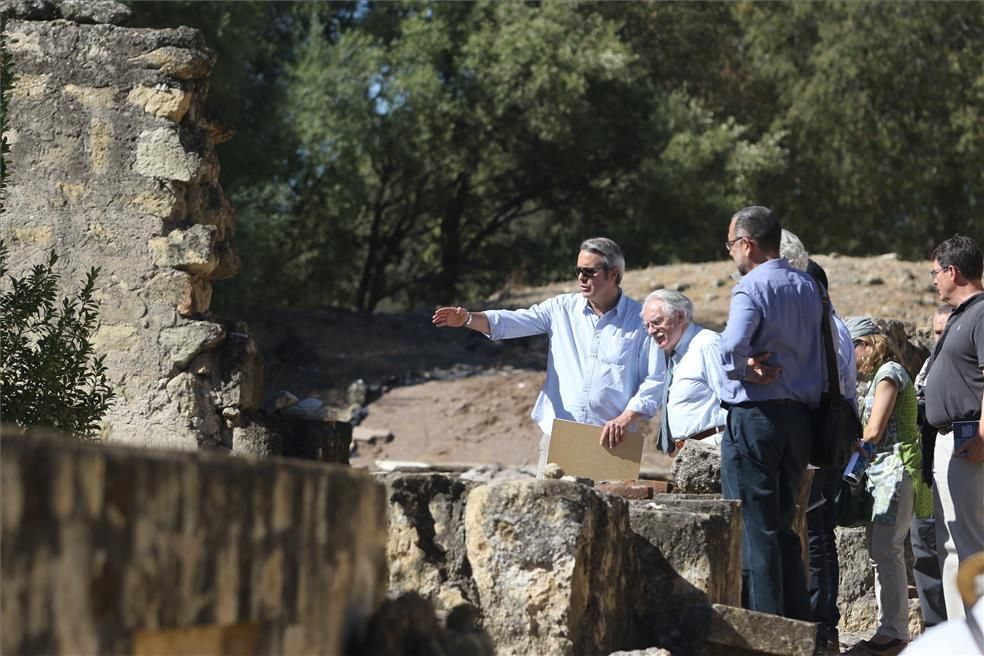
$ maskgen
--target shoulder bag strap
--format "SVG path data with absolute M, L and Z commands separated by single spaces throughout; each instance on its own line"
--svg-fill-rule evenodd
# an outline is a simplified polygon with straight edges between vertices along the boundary
M 836 399 L 841 397 L 839 386 L 839 371 L 836 359 L 831 329 L 831 315 L 829 295 L 818 282 L 817 286 L 820 290 L 822 306 L 823 310 L 822 315 L 822 326 L 821 330 L 824 346 L 828 378 L 828 393 L 831 399 Z

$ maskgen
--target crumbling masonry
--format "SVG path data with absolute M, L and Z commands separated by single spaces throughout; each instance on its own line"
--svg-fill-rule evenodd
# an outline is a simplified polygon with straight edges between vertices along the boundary
M 210 122 L 203 107 L 214 56 L 205 46 L 200 32 L 192 29 L 131 29 L 93 21 L 120 21 L 129 11 L 116 3 L 7 2 L 2 11 L 36 20 L 8 20 L 6 36 L 16 78 L 10 100 L 8 191 L 0 228 L 11 252 L 14 272 L 25 270 L 54 248 L 59 255 L 63 283 L 77 284 L 92 265 L 102 268 L 99 279 L 100 323 L 94 339 L 97 352 L 105 354 L 109 377 L 119 397 L 104 420 L 103 437 L 105 441 L 181 449 L 233 446 L 234 430 L 242 416 L 259 406 L 259 365 L 255 347 L 241 327 L 209 317 L 213 281 L 235 275 L 240 264 L 232 245 L 234 213 L 218 182 L 219 166 L 213 147 L 223 139 L 223 130 Z M 66 14 L 78 21 L 50 20 Z

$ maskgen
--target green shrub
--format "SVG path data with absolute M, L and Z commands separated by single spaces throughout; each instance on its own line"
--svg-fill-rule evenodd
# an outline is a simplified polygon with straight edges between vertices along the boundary
M 92 298 L 99 269 L 91 269 L 80 289 L 75 295 L 56 302 L 59 275 L 53 270 L 58 258 L 52 249 L 45 263 L 37 265 L 24 277 L 7 276 L 8 249 L 0 240 L 0 279 L 5 278 L 0 296 L 0 420 L 24 427 L 49 427 L 88 440 L 96 437 L 100 420 L 114 397 L 105 375 L 104 356 L 96 357 L 90 340 L 97 323 L 97 302 Z

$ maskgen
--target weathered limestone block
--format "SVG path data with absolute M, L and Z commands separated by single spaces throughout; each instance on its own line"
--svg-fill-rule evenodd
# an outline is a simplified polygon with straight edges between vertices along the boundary
M 161 181 L 156 182 L 149 190 L 141 191 L 130 199 L 128 210 L 130 210 L 136 214 L 172 223 L 183 221 L 186 213 L 185 184 L 175 181 Z
M 180 122 L 184 117 L 190 107 L 192 95 L 179 88 L 167 88 L 139 86 L 129 92 L 127 100 L 149 114 L 176 122 Z
M 104 353 L 111 352 L 125 353 L 130 351 L 136 347 L 138 343 L 137 326 L 130 324 L 123 323 L 119 324 L 101 324 L 92 337 L 91 341 L 95 351 Z
M 349 468 L 231 457 L 214 454 L 187 454 L 87 444 L 74 440 L 4 434 L 0 441 L 0 582 L 0 649 L 3 653 L 76 654 L 131 654 L 136 631 L 234 625 L 252 622 L 260 625 L 259 654 L 340 654 L 363 639 L 371 616 L 383 599 L 385 588 L 385 502 L 382 488 L 367 473 Z
M 240 264 L 232 246 L 234 213 L 218 182 L 219 164 L 211 137 L 214 126 L 204 118 L 208 73 L 214 59 L 197 29 L 131 29 L 114 25 L 130 10 L 109 1 L 1 0 L 0 11 L 10 18 L 4 32 L 16 79 L 9 108 L 9 174 L 0 229 L 10 247 L 15 276 L 43 258 L 48 247 L 57 249 L 64 287 L 81 280 L 91 266 L 100 266 L 99 293 L 103 302 L 95 346 L 119 395 L 101 425 L 104 441 L 172 448 L 232 447 L 232 429 L 242 411 L 255 404 L 255 390 L 262 384 L 243 377 L 259 368 L 249 365 L 222 373 L 219 353 L 208 351 L 217 335 L 162 333 L 210 309 L 213 278 L 233 276 Z M 236 393 L 236 383 L 249 388 Z
M 705 494 L 721 493 L 721 478 L 720 453 L 702 441 L 694 441 L 685 445 L 677 454 L 673 461 L 671 468 L 673 479 L 679 491 L 684 493 Z
M 389 566 L 389 593 L 393 595 L 413 591 L 429 599 L 444 614 L 462 603 L 478 605 L 479 599 L 471 573 L 465 545 L 465 509 L 467 494 L 476 484 L 440 474 L 391 474 L 380 479 L 386 486 L 388 500 L 389 528 L 387 551 Z
M 772 654 L 776 656 L 811 656 L 815 653 L 817 629 L 815 624 L 720 604 L 692 606 L 685 611 L 683 623 L 686 633 L 692 636 L 694 640 L 692 653 L 699 655 L 739 656 L 757 654 Z
M 65 93 L 88 109 L 104 109 L 110 107 L 115 103 L 119 90 L 113 87 L 103 87 L 99 88 L 89 87 L 82 87 L 72 83 L 68 83 L 63 89 Z
M 836 528 L 836 536 L 840 575 L 838 595 L 838 604 L 841 615 L 839 630 L 857 633 L 872 633 L 877 629 L 878 621 L 877 603 L 874 592 L 874 574 L 867 547 L 865 527 L 856 528 Z M 912 636 L 920 634 L 924 629 L 920 606 L 917 598 L 910 598 L 909 603 L 909 629 Z M 907 571 L 912 585 L 912 568 L 913 558 L 908 538 L 906 544 L 906 553 Z
M 741 606 L 741 554 L 742 522 L 740 502 L 708 498 L 690 498 L 673 494 L 663 494 L 650 503 L 636 502 L 630 504 L 631 529 L 655 547 L 662 558 L 673 570 L 678 577 L 673 583 L 675 590 L 662 589 L 653 591 L 657 596 L 647 603 L 658 605 L 667 600 L 667 594 L 674 595 L 671 604 L 707 602 Z
M 466 509 L 466 546 L 486 625 L 500 654 L 584 654 L 607 653 L 623 646 L 632 602 L 624 596 L 629 587 L 629 553 L 625 546 L 630 532 L 626 502 L 583 486 L 559 481 L 512 481 L 475 487 L 468 495 Z
M 183 230 L 179 229 L 173 230 L 163 237 L 156 237 L 149 240 L 148 244 L 156 265 L 162 267 L 170 267 L 202 275 L 208 275 L 218 266 L 219 258 L 216 249 L 215 235 L 216 227 L 197 224 Z
M 62 18 L 78 23 L 92 23 L 122 25 L 132 14 L 132 10 L 125 5 L 114 0 L 59 0 L 58 5 Z
M 218 345 L 225 338 L 225 330 L 223 325 L 204 321 L 196 321 L 162 330 L 159 337 L 159 342 L 170 362 L 177 368 L 184 367 L 197 355 Z
M 212 295 L 212 285 L 208 279 L 182 271 L 166 268 L 156 272 L 153 278 L 147 282 L 145 289 L 148 295 L 154 298 L 167 299 L 173 300 L 178 314 L 184 317 L 189 317 L 206 312 L 210 306 Z
M 166 46 L 130 59 L 134 63 L 141 66 L 159 69 L 166 75 L 183 80 L 188 80 L 204 78 L 208 76 L 215 62 L 215 54 L 209 50 L 200 50 L 170 46 Z
M 244 417 L 241 426 L 235 426 L 232 430 L 233 435 L 232 442 L 232 453 L 237 455 L 257 457 L 265 457 L 278 456 L 282 454 L 282 440 L 280 435 L 272 431 L 261 422 L 252 417 Z
M 187 182 L 195 178 L 198 174 L 202 159 L 199 153 L 186 149 L 178 132 L 169 128 L 159 128 L 142 132 L 138 137 L 134 170 L 138 173 L 150 177 Z

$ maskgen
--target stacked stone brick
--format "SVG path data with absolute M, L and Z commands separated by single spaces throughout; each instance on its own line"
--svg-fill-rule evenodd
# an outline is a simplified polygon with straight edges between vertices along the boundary
M 0 4 L 7 21 L 6 39 L 16 78 L 10 99 L 8 194 L 0 224 L 16 273 L 37 262 L 52 248 L 58 252 L 65 287 L 77 285 L 91 266 L 99 266 L 100 325 L 93 339 L 98 353 L 106 355 L 107 370 L 118 397 L 103 423 L 104 440 L 170 448 L 233 447 L 233 431 L 259 403 L 260 379 L 256 349 L 243 327 L 222 322 L 209 315 L 213 281 L 235 275 L 240 264 L 232 245 L 235 215 L 220 185 L 215 147 L 227 134 L 208 120 L 204 104 L 214 57 L 196 29 L 135 29 L 97 21 L 122 22 L 130 10 L 112 1 L 54 3 L 43 0 L 9 0 Z

